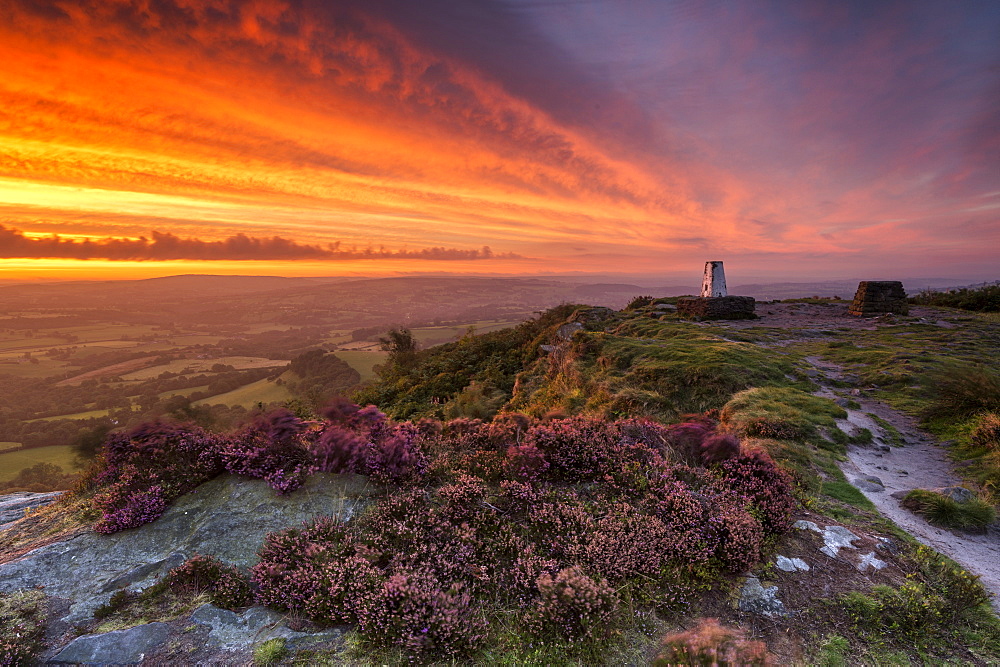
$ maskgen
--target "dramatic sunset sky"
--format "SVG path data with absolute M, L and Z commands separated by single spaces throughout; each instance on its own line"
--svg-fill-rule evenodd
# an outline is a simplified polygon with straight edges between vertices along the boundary
M 0 278 L 132 278 L 183 273 L 322 275 L 445 272 L 492 274 L 607 273 L 698 276 L 705 260 L 725 259 L 728 273 L 779 279 L 940 277 L 1000 279 L 1000 2 L 878 1 L 460 0 L 245 0 L 73 0 L 42 2 L 3 1 L 0 11 Z

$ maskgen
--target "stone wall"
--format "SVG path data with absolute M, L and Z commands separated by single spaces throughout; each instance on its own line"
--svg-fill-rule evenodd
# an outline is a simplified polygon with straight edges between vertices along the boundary
M 851 316 L 867 317 L 888 314 L 907 315 L 909 311 L 905 293 L 901 281 L 861 281 L 853 301 L 848 311 Z
M 677 311 L 681 316 L 694 317 L 702 319 L 755 319 L 755 298 L 745 296 L 725 296 L 723 297 L 687 297 L 679 299 L 677 303 Z

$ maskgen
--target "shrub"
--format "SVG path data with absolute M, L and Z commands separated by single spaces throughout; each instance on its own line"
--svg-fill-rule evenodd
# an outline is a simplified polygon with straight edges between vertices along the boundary
M 716 515 L 720 537 L 716 554 L 725 568 L 734 573 L 741 573 L 750 569 L 760 560 L 761 548 L 764 534 L 760 522 L 751 515 L 736 499 L 726 498 L 721 500 Z
M 928 586 L 939 594 L 943 602 L 939 612 L 950 621 L 966 612 L 989 602 L 990 597 L 977 576 L 972 574 L 923 545 L 916 548 L 913 558 L 919 571 L 926 581 Z
M 374 440 L 368 449 L 363 471 L 377 481 L 382 483 L 397 482 L 412 483 L 421 477 L 427 469 L 427 460 L 420 446 L 421 435 L 419 430 L 411 424 L 400 424 Z
M 796 507 L 791 480 L 785 472 L 778 468 L 770 458 L 762 452 L 755 452 L 727 460 L 719 466 L 717 473 L 720 484 L 724 490 L 732 491 L 744 502 L 749 510 L 760 522 L 765 531 L 772 534 L 780 534 L 785 532 L 791 527 L 791 517 Z
M 601 477 L 610 469 L 616 468 L 621 461 L 621 452 L 618 446 L 619 438 L 613 424 L 599 419 L 571 418 L 533 424 L 529 429 L 524 440 L 525 445 L 533 446 L 542 452 L 550 465 L 548 476 L 553 479 L 572 481 L 590 480 Z
M 654 303 L 654 297 L 650 296 L 636 296 L 630 300 L 630 301 L 623 310 L 628 311 L 636 310 Z
M 658 575 L 666 555 L 669 551 L 674 535 L 658 517 L 643 514 L 627 503 L 617 503 L 608 508 L 606 515 L 596 522 L 593 532 L 586 546 L 585 561 L 593 571 L 614 582 L 638 575 L 652 578 Z
M 943 599 L 919 581 L 908 581 L 898 588 L 885 585 L 875 585 L 868 596 L 857 591 L 849 592 L 840 598 L 841 605 L 845 608 L 855 625 L 873 633 L 889 633 L 915 640 L 923 638 L 940 627 L 942 620 Z
M 171 589 L 195 594 L 208 593 L 213 604 L 228 609 L 234 609 L 251 605 L 254 599 L 248 580 L 237 567 L 225 564 L 214 557 L 195 554 L 181 565 L 172 569 L 166 577 L 167 585 Z
M 809 431 L 800 424 L 787 420 L 760 417 L 747 421 L 744 427 L 744 434 L 748 437 L 755 437 L 785 440 L 801 440 L 806 438 L 810 435 Z
M 24 590 L 11 593 L 0 594 L 0 665 L 29 665 L 36 664 L 36 656 L 43 648 L 46 615 L 45 610 L 45 595 L 37 590 Z
M 364 585 L 373 573 L 365 559 L 355 558 L 352 541 L 343 524 L 327 517 L 322 517 L 304 525 L 301 529 L 293 528 L 268 535 L 260 552 L 260 561 L 252 569 L 251 579 L 258 588 L 257 601 L 284 611 L 301 612 L 318 622 L 352 621 L 355 617 L 352 601 L 355 589 Z
M 723 626 L 715 619 L 701 619 L 696 627 L 691 630 L 665 636 L 662 640 L 661 648 L 653 664 L 657 667 L 669 667 L 675 665 L 685 665 L 711 667 L 720 666 L 756 666 L 761 667 L 774 664 L 763 642 L 746 640 L 742 631 Z
M 540 596 L 534 609 L 527 616 L 527 626 L 537 635 L 553 633 L 569 639 L 600 638 L 607 635 L 612 627 L 612 621 L 620 603 L 613 588 L 603 579 L 595 579 L 588 576 L 578 567 L 573 566 L 559 571 L 554 577 L 544 572 L 535 582 Z
M 687 422 L 671 426 L 667 432 L 667 439 L 671 447 L 688 461 L 705 465 L 722 462 L 740 454 L 740 443 L 733 435 L 716 433 L 715 424 L 706 422 Z
M 359 623 L 367 636 L 385 645 L 400 645 L 412 653 L 454 657 L 469 654 L 483 638 L 484 624 L 469 594 L 458 583 L 444 590 L 433 577 L 411 573 L 399 573 L 387 578 L 379 592 L 376 604 L 363 607 L 359 616 Z
M 538 480 L 550 467 L 543 452 L 532 443 L 520 445 L 513 445 L 508 448 L 506 455 L 506 469 L 509 476 L 518 479 L 533 481 Z
M 988 449 L 994 451 L 1000 451 L 1000 414 L 993 412 L 989 412 L 980 416 L 971 437 L 971 441 L 974 446 Z
M 327 427 L 321 434 L 312 448 L 313 457 L 318 471 L 332 473 L 349 473 L 362 472 L 365 467 L 369 445 L 368 441 L 351 430 L 334 423 Z
M 309 475 L 317 470 L 309 450 L 309 435 L 304 422 L 286 409 L 280 409 L 255 421 L 228 439 L 220 451 L 226 471 L 231 473 L 265 480 L 278 494 L 287 494 L 301 486 Z
M 665 547 L 665 556 L 679 564 L 689 567 L 700 565 L 708 561 L 717 549 L 720 537 L 719 532 L 710 520 L 712 508 L 707 497 L 694 491 L 687 483 L 665 474 L 650 491 L 643 502 L 646 510 L 661 519 L 672 535 Z
M 969 531 L 982 531 L 996 519 L 996 509 L 988 502 L 976 497 L 964 502 L 959 502 L 947 496 L 932 491 L 921 489 L 913 489 L 903 498 L 902 505 L 908 509 L 923 516 L 931 523 L 939 526 Z
M 101 487 L 94 498 L 95 505 L 104 514 L 94 528 L 100 533 L 111 533 L 138 526 L 157 519 L 170 503 L 180 496 L 222 472 L 220 439 L 192 425 L 177 425 L 155 422 L 138 427 L 128 434 L 117 433 L 110 436 L 104 446 L 102 462 L 98 464 L 95 483 Z

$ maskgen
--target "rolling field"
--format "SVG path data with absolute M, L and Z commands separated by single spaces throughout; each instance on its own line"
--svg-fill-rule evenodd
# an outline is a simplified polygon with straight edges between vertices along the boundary
M 336 356 L 346 362 L 353 368 L 358 371 L 361 376 L 361 382 L 367 382 L 375 378 L 373 367 L 384 362 L 388 353 L 380 350 L 344 350 L 335 352 Z
M 285 386 L 280 386 L 266 379 L 264 379 L 231 391 L 194 402 L 194 405 L 204 405 L 223 404 L 233 406 L 239 405 L 249 409 L 253 408 L 259 403 L 267 404 L 273 402 L 281 402 L 289 400 L 292 396 Z
M 154 378 L 165 372 L 181 374 L 202 373 L 211 372 L 211 368 L 216 364 L 230 365 L 239 370 L 258 368 L 280 367 L 286 365 L 288 361 L 267 359 L 258 357 L 234 356 L 206 359 L 182 359 L 173 361 L 169 363 L 145 368 L 121 375 L 124 380 L 146 380 Z
M 477 335 L 515 326 L 521 321 L 478 321 L 464 325 L 413 328 L 412 333 L 415 339 L 423 346 L 429 343 L 437 344 L 454 340 L 465 334 L 470 326 L 474 327 L 474 331 Z
M 6 482 L 16 477 L 21 470 L 35 465 L 41 462 L 51 463 L 60 466 L 67 473 L 75 471 L 74 461 L 76 457 L 69 445 L 57 445 L 48 447 L 42 447 L 0 454 L 0 482 Z
M 110 410 L 104 409 L 99 410 L 94 410 L 62 415 L 53 416 L 40 418 L 26 421 L 32 422 L 49 421 L 53 421 L 65 419 L 73 420 L 74 419 L 87 419 L 107 416 Z

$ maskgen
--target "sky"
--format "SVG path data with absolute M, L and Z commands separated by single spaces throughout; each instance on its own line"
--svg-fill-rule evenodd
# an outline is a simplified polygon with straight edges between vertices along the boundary
M 638 274 L 698 277 L 707 260 L 724 260 L 729 281 L 745 277 L 778 279 L 945 277 L 983 280 L 1000 278 L 1000 8 L 996 1 L 849 1 L 489 0 L 341 0 L 330 2 L 259 0 L 5 0 L 0 12 L 0 279 L 125 279 L 189 273 L 275 275 L 404 275 L 424 272 L 493 275 Z

